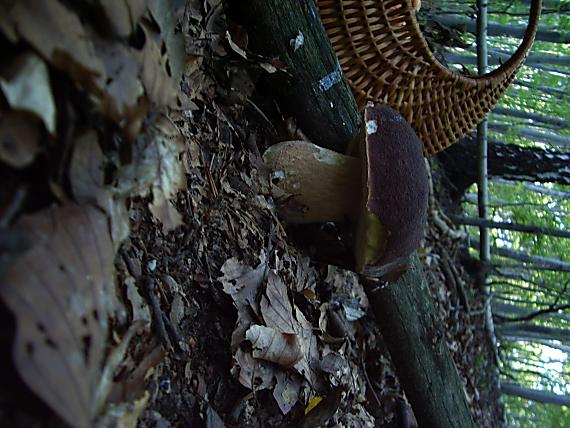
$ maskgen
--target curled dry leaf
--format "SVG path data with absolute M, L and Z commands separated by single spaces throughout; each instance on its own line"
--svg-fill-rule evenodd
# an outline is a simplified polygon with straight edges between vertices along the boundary
M 19 0 L 17 1 L 4 1 L 0 3 L 0 14 L 5 15 L 15 32 L 34 47 L 44 58 L 56 67 L 69 74 L 78 84 L 91 92 L 98 94 L 100 90 L 96 80 L 105 81 L 105 75 L 104 66 L 96 55 L 91 39 L 77 16 L 57 0 L 43 1 L 38 2 L 33 0 Z
M 235 350 L 244 339 L 246 330 L 254 323 L 254 315 L 260 316 L 260 312 L 257 300 L 261 289 L 267 268 L 267 263 L 265 255 L 261 253 L 259 265 L 255 268 L 244 265 L 235 258 L 227 259 L 221 269 L 223 276 L 218 279 L 222 282 L 224 292 L 232 297 L 238 312 L 238 317 L 235 329 L 232 334 L 231 347 Z
M 14 111 L 7 111 L 0 114 L 0 159 L 9 165 L 16 168 L 21 168 L 25 167 L 33 162 L 40 148 L 41 124 L 40 119 L 29 113 Z
M 253 325 L 246 331 L 246 339 L 252 343 L 253 349 L 253 358 L 261 359 L 278 364 L 284 367 L 290 367 L 297 363 L 303 356 L 297 336 L 293 334 L 287 334 L 281 333 L 272 328 L 259 325 Z
M 33 53 L 26 53 L 21 55 L 4 71 L 0 77 L 0 85 L 8 103 L 14 109 L 25 110 L 33 113 L 42 120 L 46 128 L 50 133 L 54 134 L 56 129 L 56 109 L 51 89 L 48 70 L 43 60 Z
M 13 349 L 14 361 L 21 376 L 31 389 L 53 408 L 72 427 L 90 427 L 95 416 L 96 396 L 100 381 L 108 331 L 108 318 L 114 307 L 114 252 L 106 216 L 94 207 L 70 204 L 47 209 L 19 220 L 17 227 L 29 233 L 34 246 L 18 259 L 0 282 L 0 294 L 17 319 L 17 334 Z

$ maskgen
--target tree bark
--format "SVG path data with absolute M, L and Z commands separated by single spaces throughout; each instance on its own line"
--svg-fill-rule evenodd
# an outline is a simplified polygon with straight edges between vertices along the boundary
M 422 427 L 473 427 L 474 423 L 465 400 L 462 383 L 445 342 L 445 333 L 439 323 L 434 305 L 417 254 L 413 259 L 411 268 L 396 282 L 383 287 L 375 287 L 374 283 L 367 284 L 367 294 L 398 373 L 400 380 L 411 403 L 417 419 Z
M 543 403 L 558 405 L 570 406 L 570 395 L 559 395 L 551 392 L 540 390 L 535 390 L 523 387 L 519 385 L 510 383 L 501 383 L 501 389 L 502 393 L 521 397 L 533 401 Z
M 231 2 L 248 29 L 251 50 L 271 58 L 276 58 L 286 67 L 286 72 L 279 71 L 268 76 L 267 89 L 274 93 L 283 113 L 295 117 L 303 132 L 316 144 L 343 153 L 348 143 L 357 136 L 362 124 L 361 118 L 355 103 L 346 103 L 341 100 L 352 97 L 351 91 L 345 79 L 338 61 L 322 25 L 313 0 L 301 0 L 294 2 L 271 0 L 249 0 Z
M 524 181 L 570 185 L 570 154 L 557 151 L 532 148 L 494 142 L 489 143 L 489 176 L 515 181 Z M 460 199 L 467 188 L 476 181 L 476 170 L 477 148 L 475 140 L 472 136 L 468 136 L 439 154 L 438 158 L 442 163 L 451 185 L 451 197 L 456 200 Z
M 518 231 L 522 232 L 566 238 L 570 238 L 570 231 L 566 231 L 535 225 L 528 225 L 505 222 L 497 222 L 485 219 L 479 218 L 449 215 L 450 219 L 457 224 L 477 226 L 481 226 L 489 228 Z

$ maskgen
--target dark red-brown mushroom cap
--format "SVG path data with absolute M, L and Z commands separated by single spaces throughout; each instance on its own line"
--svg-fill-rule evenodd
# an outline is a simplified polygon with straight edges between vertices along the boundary
M 417 247 L 423 237 L 427 218 L 428 192 L 428 180 L 423 153 L 423 146 L 412 128 L 398 112 L 386 106 L 369 104 L 365 110 L 366 135 L 364 151 L 366 159 L 363 169 L 366 173 L 366 184 L 369 192 L 364 192 L 366 210 L 380 220 L 386 240 L 383 251 L 379 259 L 362 267 L 363 273 L 376 276 L 382 276 L 402 266 Z

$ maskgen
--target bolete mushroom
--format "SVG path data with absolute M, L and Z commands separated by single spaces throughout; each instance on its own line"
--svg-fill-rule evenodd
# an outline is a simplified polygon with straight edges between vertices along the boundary
M 370 276 L 381 277 L 400 270 L 405 266 L 408 258 L 417 247 L 423 236 L 427 214 L 428 180 L 424 162 L 422 145 L 411 126 L 395 110 L 383 105 L 368 105 L 365 109 L 365 135 L 361 140 L 359 157 L 340 154 L 305 141 L 288 141 L 279 143 L 267 149 L 263 156 L 265 162 L 273 172 L 274 181 L 286 196 L 281 198 L 280 215 L 288 223 L 309 223 L 349 221 L 354 224 L 354 255 L 356 271 Z

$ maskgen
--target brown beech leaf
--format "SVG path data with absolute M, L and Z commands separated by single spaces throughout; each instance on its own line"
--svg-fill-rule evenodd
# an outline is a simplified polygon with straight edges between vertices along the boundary
M 34 54 L 29 52 L 21 55 L 5 70 L 3 70 L 0 80 L 0 85 L 8 103 L 14 109 L 25 110 L 33 113 L 42 120 L 46 128 L 50 133 L 54 134 L 56 126 L 56 110 L 51 88 L 47 66 L 41 58 Z
M 0 281 L 0 294 L 17 319 L 17 334 L 13 349 L 14 362 L 21 376 L 31 389 L 47 403 L 72 427 L 90 427 L 95 416 L 97 399 L 108 332 L 108 317 L 114 310 L 114 251 L 106 216 L 94 207 L 69 204 L 61 207 L 52 207 L 21 219 L 15 227 L 29 233 L 33 246 L 15 262 Z
M 161 45 L 162 41 L 160 36 L 144 25 L 143 29 L 146 37 L 146 41 L 142 51 L 136 53 L 141 64 L 141 68 L 140 77 L 148 97 L 153 104 L 158 107 L 165 107 L 174 105 L 177 99 L 177 84 L 169 74 L 167 68 L 168 59 L 167 54 L 161 54 Z
M 0 1 L 0 14 L 6 15 L 7 19 L 11 22 L 18 35 L 29 43 L 48 61 L 58 68 L 67 73 L 81 86 L 88 90 L 98 92 L 97 79 L 105 81 L 105 71 L 102 63 L 96 55 L 91 39 L 77 16 L 57 0 L 44 1 L 26 0 Z
M 16 168 L 22 168 L 33 162 L 40 148 L 41 124 L 40 119 L 33 115 L 25 112 L 13 111 L 0 112 L 0 159 L 9 165 Z
M 186 54 L 184 44 L 184 39 L 181 33 L 176 32 L 177 21 L 175 13 L 176 9 L 174 0 L 149 0 L 149 9 L 153 17 L 159 25 L 162 38 L 165 44 L 168 56 L 168 61 L 173 81 L 178 83 L 182 76 L 186 60 Z
M 269 362 L 254 359 L 251 353 L 246 353 L 238 347 L 234 357 L 239 368 L 238 380 L 246 388 L 258 390 L 271 388 L 274 384 L 275 370 L 276 366 Z
M 99 145 L 97 133 L 93 130 L 88 130 L 76 138 L 69 169 L 69 177 L 73 194 L 77 202 L 97 205 L 107 213 L 111 221 L 111 235 L 116 248 L 129 234 L 129 220 L 124 198 L 113 194 L 109 188 L 105 186 L 104 166 L 107 161 Z
M 133 32 L 139 20 L 147 9 L 148 0 L 99 0 L 115 34 L 122 36 L 128 36 Z
M 135 147 L 131 164 L 121 167 L 117 174 L 117 183 L 114 191 L 119 195 L 128 196 L 140 195 L 144 197 L 152 194 L 153 198 L 149 208 L 154 217 L 161 222 L 163 230 L 165 233 L 182 224 L 182 217 L 171 202 L 179 191 L 186 189 L 186 178 L 184 164 L 180 158 L 184 148 L 184 143 L 178 131 L 166 116 L 161 116 L 154 125 L 150 128 L 148 133 L 139 138 Z
M 290 367 L 296 364 L 303 356 L 297 336 L 293 334 L 284 334 L 270 327 L 258 325 L 253 325 L 246 331 L 246 339 L 252 343 L 253 349 L 253 358 L 261 359 L 278 364 L 284 367 Z
M 266 325 L 273 328 L 282 333 L 287 334 L 296 334 L 295 324 L 297 324 L 293 316 L 293 312 L 287 291 L 287 287 L 281 278 L 271 269 L 268 274 L 266 290 L 261 299 L 261 311 Z
M 118 122 L 125 117 L 136 111 L 139 99 L 144 93 L 143 86 L 139 78 L 140 68 L 139 62 L 133 50 L 122 44 L 116 43 L 109 43 L 109 41 L 98 38 L 94 38 L 94 44 L 97 54 L 103 63 L 107 77 L 104 83 L 100 83 L 104 88 L 104 95 L 101 96 L 100 105 L 100 110 Z
M 285 372 L 284 371 L 276 373 L 276 384 L 273 391 L 273 395 L 279 407 L 283 414 L 287 414 L 293 407 L 297 403 L 299 396 L 302 378 L 301 376 L 296 373 L 291 371 Z
M 255 268 L 244 265 L 235 258 L 227 259 L 221 269 L 223 276 L 219 278 L 223 286 L 224 292 L 232 297 L 238 312 L 238 318 L 231 340 L 232 349 L 236 349 L 245 338 L 245 333 L 254 321 L 254 315 L 260 316 L 259 307 L 257 299 L 264 281 L 267 264 L 266 258 L 263 253 L 260 257 L 260 264 Z

